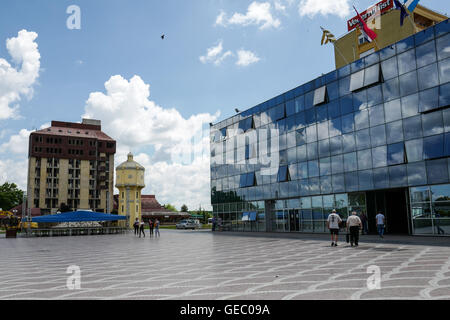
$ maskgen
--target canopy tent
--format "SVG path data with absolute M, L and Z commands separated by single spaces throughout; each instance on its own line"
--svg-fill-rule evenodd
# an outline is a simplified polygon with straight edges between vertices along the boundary
M 243 212 L 242 221 L 249 221 L 251 222 L 256 221 L 257 212 Z
M 113 215 L 111 214 L 99 213 L 91 211 L 77 211 L 73 212 L 68 212 L 59 214 L 42 216 L 36 217 L 32 217 L 32 222 L 43 223 L 50 223 L 73 222 L 99 221 L 109 221 L 126 220 L 126 216 Z

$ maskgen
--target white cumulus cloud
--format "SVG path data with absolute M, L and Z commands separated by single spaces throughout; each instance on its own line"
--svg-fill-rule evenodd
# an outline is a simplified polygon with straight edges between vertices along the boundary
M 14 183 L 22 190 L 27 190 L 27 182 L 28 166 L 28 162 L 26 158 L 18 160 L 14 159 L 8 159 L 4 160 L 0 159 L 0 184 L 7 182 Z
M 176 109 L 164 109 L 149 99 L 150 95 L 150 86 L 143 81 L 139 76 L 135 76 L 128 80 L 119 75 L 111 77 L 105 84 L 105 92 L 95 92 L 91 93 L 86 103 L 84 117 L 102 120 L 102 130 L 117 141 L 116 165 L 126 160 L 126 155 L 130 150 L 137 153 L 135 160 L 139 162 L 146 167 L 146 187 L 143 193 L 154 193 L 162 203 L 175 203 L 178 207 L 185 203 L 191 207 L 198 203 L 210 204 L 209 131 L 209 123 L 215 121 L 220 114 L 197 114 L 185 119 Z M 151 157 L 148 151 L 143 151 L 152 148 L 155 154 Z
M 222 9 L 220 13 L 217 17 L 216 20 L 215 25 L 219 25 L 224 26 L 226 25 L 226 14 Z
M 278 1 L 276 1 L 275 0 L 274 5 L 275 10 L 285 12 L 286 10 L 286 4 L 285 6 L 282 2 Z
M 29 136 L 32 131 L 28 131 L 27 129 L 22 129 L 18 134 L 10 136 L 10 138 L 8 142 L 4 143 L 1 145 L 1 149 L 5 151 L 20 155 L 27 155 L 28 150 Z
M 206 55 L 198 57 L 203 64 L 209 63 L 212 63 L 217 66 L 221 64 L 228 57 L 232 56 L 234 54 L 230 51 L 225 51 L 227 52 L 223 53 L 223 41 L 220 40 L 216 46 L 211 47 L 207 49 L 207 51 Z
M 322 1 L 314 0 L 301 0 L 299 6 L 299 12 L 300 16 L 304 16 L 313 17 L 318 14 L 326 16 L 329 15 L 336 15 L 342 18 L 344 18 L 350 14 L 350 9 L 349 0 L 320 0 Z
M 35 41 L 38 36 L 36 32 L 30 32 L 26 30 L 21 30 L 16 37 L 7 39 L 6 43 L 6 47 L 14 65 L 12 65 L 6 60 L 0 57 L 0 120 L 3 120 L 18 117 L 18 104 L 23 97 L 31 99 L 33 95 L 33 86 L 36 82 L 39 76 L 40 64 L 40 54 L 38 50 L 38 46 Z
M 224 26 L 229 25 L 243 25 L 241 26 L 255 25 L 259 26 L 260 29 L 277 28 L 281 25 L 281 21 L 273 16 L 272 11 L 272 6 L 270 2 L 261 2 L 253 1 L 249 6 L 245 14 L 235 12 L 228 20 L 226 16 L 225 12 L 221 11 L 219 15 L 216 19 L 216 25 L 220 25 Z
M 145 181 L 146 187 L 143 191 L 147 194 L 156 194 L 158 201 L 162 204 L 170 203 L 176 206 L 179 210 L 183 204 L 187 205 L 189 209 L 198 209 L 200 204 L 203 208 L 211 209 L 210 202 L 210 165 L 209 158 L 203 157 L 198 157 L 189 165 L 185 165 L 178 163 L 170 163 L 162 161 L 154 162 L 151 157 L 144 153 L 139 153 L 133 158 L 138 162 L 145 167 Z
M 250 65 L 259 61 L 260 59 L 256 54 L 250 51 L 241 49 L 236 52 L 236 54 L 229 50 L 223 53 L 223 42 L 224 41 L 220 40 L 217 45 L 207 49 L 207 54 L 199 58 L 201 62 L 205 64 L 208 63 L 212 63 L 217 66 L 221 65 L 224 60 L 228 57 L 233 57 L 237 56 L 236 62 L 235 62 L 237 66 L 245 67 Z
M 238 56 L 238 61 L 235 63 L 239 66 L 248 66 L 259 61 L 260 59 L 256 54 L 250 51 L 241 49 L 237 52 Z

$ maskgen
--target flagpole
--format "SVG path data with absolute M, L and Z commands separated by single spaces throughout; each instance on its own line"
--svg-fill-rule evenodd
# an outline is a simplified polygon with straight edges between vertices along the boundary
M 374 40 L 376 45 L 378 48 L 378 50 L 381 50 L 382 49 L 378 43 L 376 39 L 377 38 L 373 39 Z
M 358 19 L 360 22 L 360 24 L 359 29 L 361 33 L 367 36 L 370 40 L 375 41 L 375 43 L 378 48 L 379 51 L 381 48 L 376 39 L 377 34 L 371 29 L 365 23 L 363 19 L 355 7 L 353 6 L 354 9 L 357 14 Z M 372 38 L 364 29 L 364 27 L 366 27 L 374 33 L 375 33 L 375 36 L 372 40 Z
M 411 23 L 413 27 L 413 33 L 416 33 L 416 26 L 414 22 L 411 17 L 411 16 L 413 13 L 412 11 L 408 16 L 408 18 Z
M 324 40 L 326 39 L 325 44 L 329 42 L 331 42 L 333 45 L 335 49 L 340 55 L 343 59 L 346 64 L 349 64 L 348 60 L 345 57 L 336 44 L 336 40 L 334 37 L 334 35 L 330 34 L 329 31 L 328 31 L 321 26 L 320 27 L 323 32 L 322 41 L 322 45 L 324 44 Z M 333 36 L 332 37 L 332 39 L 329 38 L 329 35 Z M 324 32 L 328 32 L 328 34 L 327 34 Z
M 414 11 L 420 1 L 420 0 L 409 1 L 405 0 L 403 6 L 407 12 L 409 12 L 408 18 L 412 25 L 414 30 L 414 33 L 416 33 L 416 25 L 414 21 L 412 20 L 412 16 L 414 13 Z
M 345 62 L 347 66 L 349 64 L 348 60 L 347 60 L 338 47 L 334 41 L 333 44 L 333 45 L 336 50 L 341 56 Z

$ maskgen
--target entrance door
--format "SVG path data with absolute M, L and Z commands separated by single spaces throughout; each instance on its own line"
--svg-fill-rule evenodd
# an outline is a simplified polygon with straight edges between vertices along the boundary
M 375 217 L 380 211 L 386 216 L 386 233 L 391 234 L 409 234 L 408 222 L 407 199 L 407 189 L 394 189 L 392 190 L 377 191 L 371 192 L 367 192 L 367 204 L 369 233 L 373 234 L 377 234 Z
M 299 214 L 298 210 L 289 210 L 290 229 L 291 232 L 299 231 Z
M 407 203 L 406 199 L 407 193 L 406 189 L 400 189 L 398 190 L 390 191 L 385 193 L 386 211 L 386 216 L 387 232 L 391 234 L 408 234 L 408 224 Z

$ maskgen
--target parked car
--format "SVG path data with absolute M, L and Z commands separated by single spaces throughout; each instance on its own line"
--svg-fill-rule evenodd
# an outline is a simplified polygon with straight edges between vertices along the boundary
M 176 228 L 179 229 L 199 229 L 201 226 L 200 221 L 196 219 L 185 219 L 187 220 L 182 220 L 178 223 L 176 224 Z

